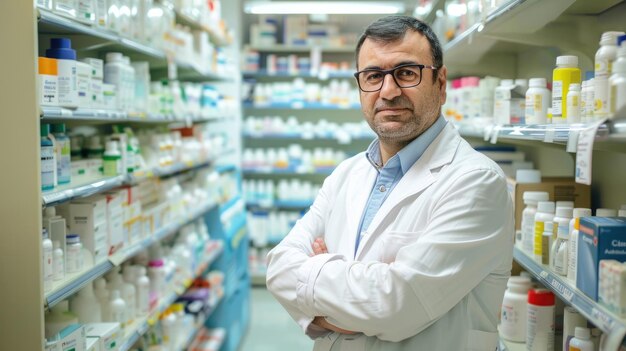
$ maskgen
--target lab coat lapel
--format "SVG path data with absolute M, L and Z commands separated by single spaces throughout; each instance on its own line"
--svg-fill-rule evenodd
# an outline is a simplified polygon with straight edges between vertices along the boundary
M 392 209 L 405 199 L 421 192 L 435 182 L 438 172 L 433 173 L 432 171 L 452 162 L 460 141 L 460 137 L 455 129 L 448 123 L 443 130 L 424 153 L 401 179 L 392 192 L 385 201 L 373 219 L 367 231 L 370 234 L 362 237 L 356 256 L 356 260 L 360 260 L 372 238 L 379 235 L 379 227 L 388 216 Z
M 375 181 L 377 172 L 371 164 L 365 158 L 364 162 L 360 162 L 359 166 L 352 170 L 350 177 L 352 181 L 347 182 L 346 195 L 343 206 L 345 206 L 347 216 L 346 221 L 347 225 L 343 234 L 347 236 L 347 240 L 341 240 L 342 246 L 340 251 L 346 254 L 347 257 L 352 257 L 354 253 L 354 248 L 359 224 L 372 188 Z

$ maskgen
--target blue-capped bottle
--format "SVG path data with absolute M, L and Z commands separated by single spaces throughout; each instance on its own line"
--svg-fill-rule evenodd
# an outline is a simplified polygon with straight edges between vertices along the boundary
M 50 44 L 50 48 L 46 50 L 46 57 L 57 59 L 58 69 L 58 102 L 60 107 L 74 108 L 78 108 L 78 89 L 77 82 L 76 51 L 71 48 L 71 40 L 66 38 L 52 38 Z

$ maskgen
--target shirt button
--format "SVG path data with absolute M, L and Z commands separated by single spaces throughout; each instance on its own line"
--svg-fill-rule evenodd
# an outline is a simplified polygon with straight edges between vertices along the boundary
M 381 192 L 385 192 L 386 191 L 386 187 L 383 185 L 382 184 L 379 188 L 380 193 Z

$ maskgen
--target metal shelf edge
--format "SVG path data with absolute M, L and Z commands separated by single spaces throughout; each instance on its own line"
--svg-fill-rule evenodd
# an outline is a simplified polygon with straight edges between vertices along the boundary
M 76 279 L 70 282 L 56 291 L 52 292 L 46 296 L 45 308 L 50 308 L 82 288 L 87 284 L 101 276 L 113 268 L 113 264 L 109 261 L 105 261 L 96 265 L 87 271 L 83 273 Z

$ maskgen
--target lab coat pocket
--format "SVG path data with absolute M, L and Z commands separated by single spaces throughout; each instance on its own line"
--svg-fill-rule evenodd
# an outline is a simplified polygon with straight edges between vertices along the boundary
M 391 263 L 395 261 L 397 254 L 400 249 L 417 241 L 417 240 L 421 235 L 423 231 L 418 231 L 414 232 L 392 232 L 384 233 L 381 239 L 382 246 L 381 251 L 381 262 L 386 263 Z
M 465 351 L 493 351 L 497 350 L 498 336 L 497 332 L 488 332 L 477 330 L 469 330 Z

